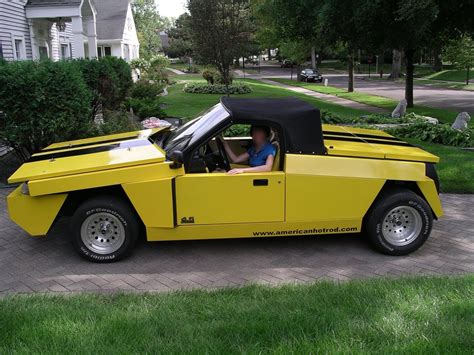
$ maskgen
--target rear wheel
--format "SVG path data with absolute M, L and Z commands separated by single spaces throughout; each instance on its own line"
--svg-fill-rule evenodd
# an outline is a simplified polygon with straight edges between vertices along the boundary
M 139 222 L 135 213 L 129 205 L 121 199 L 114 196 L 99 196 L 86 201 L 77 209 L 72 218 L 72 224 L 75 248 L 79 254 L 90 261 L 99 262 L 110 262 L 117 261 L 128 255 L 133 248 L 139 233 Z
M 393 255 L 406 255 L 416 250 L 423 245 L 430 234 L 432 228 L 433 218 L 431 210 L 427 202 L 410 190 L 402 189 L 398 189 L 385 193 L 378 198 L 367 215 L 365 229 L 373 246 L 380 251 L 386 254 Z

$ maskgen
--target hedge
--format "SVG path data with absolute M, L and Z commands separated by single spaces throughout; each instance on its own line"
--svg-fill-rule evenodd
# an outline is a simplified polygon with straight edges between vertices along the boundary
M 212 94 L 230 94 L 234 95 L 239 94 L 247 94 L 253 92 L 249 85 L 243 84 L 237 84 L 229 85 L 227 88 L 226 85 L 219 84 L 194 83 L 189 83 L 185 85 L 183 90 L 187 93 Z

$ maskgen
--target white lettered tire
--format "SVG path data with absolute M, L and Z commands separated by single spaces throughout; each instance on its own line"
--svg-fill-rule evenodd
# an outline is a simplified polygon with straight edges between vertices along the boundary
M 433 221 L 433 217 L 431 209 L 424 199 L 408 189 L 394 189 L 389 192 L 383 193 L 374 204 L 365 219 L 365 229 L 371 243 L 375 248 L 383 253 L 391 255 L 405 255 L 415 251 L 423 245 L 429 236 L 431 232 Z
M 75 249 L 81 256 L 91 261 L 102 263 L 103 262 L 113 262 L 121 259 L 130 254 L 138 237 L 139 231 L 139 221 L 136 214 L 126 201 L 115 196 L 107 195 L 101 195 L 87 200 L 78 207 L 72 218 L 72 229 Z

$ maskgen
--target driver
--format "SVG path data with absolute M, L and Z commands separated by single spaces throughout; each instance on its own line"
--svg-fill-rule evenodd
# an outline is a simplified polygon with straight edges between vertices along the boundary
M 247 152 L 237 155 L 234 153 L 226 140 L 221 139 L 226 152 L 232 163 L 236 164 L 241 163 L 248 162 L 249 168 L 238 168 L 228 171 L 228 175 L 233 175 L 245 173 L 264 172 L 268 172 L 272 170 L 272 168 L 276 152 L 276 148 L 269 142 L 270 131 L 269 127 L 263 126 L 252 126 L 250 130 L 252 141 L 252 145 Z

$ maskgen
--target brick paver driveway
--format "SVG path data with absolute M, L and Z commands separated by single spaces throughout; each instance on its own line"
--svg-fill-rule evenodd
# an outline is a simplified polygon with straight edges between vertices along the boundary
M 382 255 L 374 251 L 358 235 L 284 238 L 276 239 L 254 239 L 147 243 L 141 241 L 131 257 L 118 263 L 110 264 L 96 264 L 83 260 L 75 253 L 67 236 L 66 221 L 59 223 L 47 238 L 34 239 L 30 237 L 8 219 L 4 198 L 11 190 L 0 188 L 0 294 L 38 292 L 117 291 L 162 291 L 191 288 L 234 286 L 249 283 L 279 284 L 289 282 L 310 282 L 321 278 L 339 280 L 368 277 L 429 274 L 431 275 L 469 273 L 474 271 L 474 195 L 442 195 L 446 216 L 435 224 L 431 237 L 421 249 L 409 256 L 403 257 L 393 257 Z

